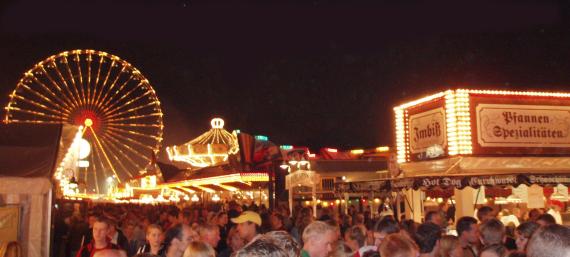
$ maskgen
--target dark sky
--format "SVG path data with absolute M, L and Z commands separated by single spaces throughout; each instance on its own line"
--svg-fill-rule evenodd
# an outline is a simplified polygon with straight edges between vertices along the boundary
M 3 1 L 0 5 L 0 105 L 5 106 L 8 92 L 15 87 L 23 72 L 47 57 L 65 50 L 87 48 L 106 51 L 130 62 L 149 79 L 161 100 L 165 117 L 165 145 L 178 144 L 193 138 L 209 128 L 209 120 L 215 116 L 224 117 L 228 128 L 265 135 L 278 144 L 308 145 L 314 150 L 329 146 L 344 149 L 393 144 L 392 107 L 408 100 L 451 87 L 553 90 L 570 90 L 570 32 L 568 20 L 568 5 L 563 2 L 479 1 L 475 4 L 434 1 L 403 4 L 379 4 L 374 1 L 169 1 Z

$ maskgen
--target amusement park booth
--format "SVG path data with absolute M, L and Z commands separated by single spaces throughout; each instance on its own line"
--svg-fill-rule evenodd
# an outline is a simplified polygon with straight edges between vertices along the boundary
M 559 93 L 458 89 L 430 95 L 401 105 L 394 108 L 396 129 L 397 157 L 401 173 L 392 183 L 393 188 L 405 190 L 411 207 L 406 216 L 418 221 L 422 218 L 422 212 L 413 210 L 423 210 L 423 197 L 420 189 L 453 188 L 456 207 L 456 217 L 474 214 L 474 207 L 482 197 L 476 188 L 483 186 L 508 187 L 522 185 L 541 185 L 553 186 L 570 184 L 570 93 Z M 525 195 L 530 202 L 530 188 L 518 196 Z M 568 192 L 558 188 L 566 197 L 561 200 L 566 203 Z
M 1 155 L 0 162 L 0 241 L 5 243 L 15 241 L 20 244 L 22 251 L 22 256 L 37 257 L 50 255 L 50 231 L 52 215 L 52 206 L 54 191 L 52 180 L 55 168 L 62 159 L 72 142 L 77 131 L 77 127 L 64 125 L 8 124 L 1 124 L 0 129 L 0 151 Z

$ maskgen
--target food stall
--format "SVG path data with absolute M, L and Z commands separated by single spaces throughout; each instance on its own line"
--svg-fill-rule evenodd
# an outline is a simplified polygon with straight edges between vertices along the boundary
M 396 133 L 397 157 L 401 172 L 392 183 L 393 188 L 404 189 L 412 209 L 421 210 L 424 198 L 420 189 L 444 188 L 453 187 L 457 211 L 455 217 L 473 215 L 475 206 L 482 197 L 478 188 L 484 186 L 515 187 L 519 185 L 530 185 L 553 186 L 570 184 L 570 93 L 559 93 L 458 89 L 438 93 L 403 104 L 394 108 Z M 419 222 L 422 216 L 421 211 L 407 214 Z M 533 205 L 540 205 L 535 202 L 545 199 L 533 199 Z

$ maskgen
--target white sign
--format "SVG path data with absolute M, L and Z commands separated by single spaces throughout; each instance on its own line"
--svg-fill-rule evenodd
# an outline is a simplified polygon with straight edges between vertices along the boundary
M 523 184 L 522 184 L 517 187 L 513 187 L 512 190 L 512 194 L 517 196 L 521 199 L 523 203 L 527 203 L 528 201 L 528 186 Z
M 544 195 L 543 188 L 537 185 L 533 185 L 528 188 L 528 202 L 527 206 L 529 209 L 536 208 L 544 208 L 545 206 Z
M 476 108 L 478 142 L 481 146 L 492 147 L 570 147 L 570 106 L 550 106 L 528 105 L 486 104 L 479 104 Z
M 409 123 L 409 131 L 410 149 L 411 153 L 418 153 L 425 152 L 429 147 L 438 146 L 445 148 L 447 143 L 445 124 L 445 113 L 444 108 L 439 108 L 416 114 L 410 116 Z

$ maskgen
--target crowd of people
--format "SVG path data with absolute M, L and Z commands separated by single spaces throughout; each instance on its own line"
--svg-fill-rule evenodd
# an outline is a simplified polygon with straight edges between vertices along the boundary
M 504 225 L 495 209 L 487 206 L 477 209 L 476 217 L 466 216 L 455 220 L 447 217 L 446 212 L 440 210 L 427 212 L 422 224 L 386 213 L 373 215 L 351 208 L 346 215 L 329 208 L 320 208 L 316 216 L 311 208 L 298 208 L 292 217 L 287 208 L 277 208 L 271 211 L 261 206 L 242 206 L 230 201 L 225 207 L 212 209 L 203 207 L 179 208 L 175 206 L 97 205 L 90 208 L 87 217 L 76 214 L 58 215 L 55 231 L 56 257 L 149 257 L 154 256 L 177 257 L 242 257 L 246 256 L 281 257 L 436 257 L 570 257 L 570 228 L 556 223 L 556 219 L 551 214 L 534 211 L 515 226 L 512 222 Z

